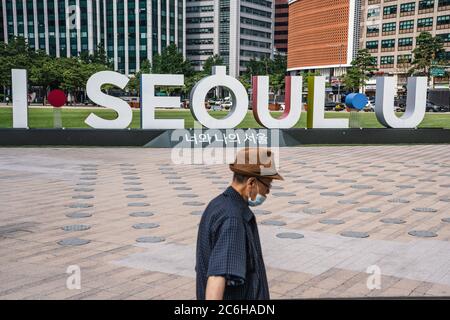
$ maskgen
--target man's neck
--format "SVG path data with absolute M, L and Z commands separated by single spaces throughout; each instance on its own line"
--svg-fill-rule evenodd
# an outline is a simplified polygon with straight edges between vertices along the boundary
M 234 190 L 240 194 L 245 201 L 248 201 L 248 198 L 246 194 L 245 196 L 245 185 L 238 184 L 234 182 L 231 185 L 231 186 Z

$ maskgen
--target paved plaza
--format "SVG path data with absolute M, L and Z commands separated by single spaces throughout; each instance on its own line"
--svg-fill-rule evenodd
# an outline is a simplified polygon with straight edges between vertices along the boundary
M 226 188 L 232 177 L 227 165 L 182 165 L 171 162 L 171 149 L 111 148 L 0 148 L 0 299 L 195 299 L 195 250 L 198 222 L 207 203 Z M 254 211 L 258 222 L 269 281 L 271 295 L 274 299 L 399 296 L 450 296 L 450 145 L 420 145 L 416 146 L 365 146 L 280 148 L 280 171 L 287 181 L 276 182 L 264 206 Z M 74 267 L 80 270 L 81 289 L 68 289 L 68 280 Z

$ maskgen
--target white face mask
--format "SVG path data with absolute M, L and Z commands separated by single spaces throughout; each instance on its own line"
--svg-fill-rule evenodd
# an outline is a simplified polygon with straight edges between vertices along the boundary
M 263 204 L 267 198 L 264 196 L 260 194 L 258 189 L 258 193 L 254 201 L 250 197 L 248 201 L 249 206 L 254 207 L 255 207 L 259 206 Z M 259 187 L 258 188 L 259 190 Z

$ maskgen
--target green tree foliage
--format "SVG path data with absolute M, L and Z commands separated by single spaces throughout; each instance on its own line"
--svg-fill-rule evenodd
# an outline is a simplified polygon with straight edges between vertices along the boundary
M 431 70 L 434 65 L 444 64 L 447 62 L 443 59 L 445 52 L 442 39 L 439 37 L 434 37 L 428 32 L 422 32 L 417 39 L 417 44 L 416 48 L 412 51 L 414 56 L 412 67 L 409 71 L 409 75 L 420 76 L 427 76 L 429 84 L 431 77 Z
M 273 59 L 265 58 L 260 60 L 252 59 L 247 63 L 246 70 L 240 78 L 241 81 L 247 90 L 251 88 L 252 76 L 269 76 L 269 84 L 270 88 L 274 94 L 274 103 L 277 96 L 281 94 L 285 86 L 285 80 L 287 65 L 287 59 L 285 55 L 277 54 Z
M 347 70 L 347 73 L 344 77 L 344 83 L 347 89 L 353 92 L 359 92 L 360 88 L 364 87 L 369 79 L 377 70 L 377 62 L 376 58 L 371 55 L 367 49 L 360 49 L 358 52 L 356 57 L 351 63 L 352 66 Z

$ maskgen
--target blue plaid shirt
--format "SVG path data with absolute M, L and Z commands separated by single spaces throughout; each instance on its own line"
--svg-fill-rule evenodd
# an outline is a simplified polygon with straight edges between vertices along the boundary
M 197 299 L 204 301 L 208 276 L 222 276 L 226 278 L 226 286 L 224 294 L 224 300 L 266 300 L 270 298 L 266 273 L 255 216 L 242 196 L 230 186 L 225 192 L 211 201 L 204 212 L 199 226 L 196 257 L 196 273 Z

